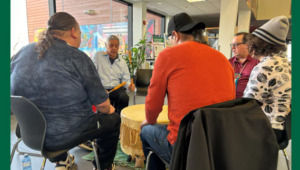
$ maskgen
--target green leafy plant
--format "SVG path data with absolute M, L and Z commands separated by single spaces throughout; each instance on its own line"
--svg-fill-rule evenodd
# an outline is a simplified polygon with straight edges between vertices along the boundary
M 146 51 L 147 48 L 152 49 L 152 43 L 151 41 L 147 41 L 146 37 L 147 33 L 148 32 L 146 32 L 141 40 L 131 48 L 131 66 L 129 60 L 129 55 L 127 51 L 124 51 L 126 52 L 122 55 L 121 53 L 123 59 L 125 60 L 129 69 L 131 76 L 132 76 L 135 74 L 136 70 L 140 68 L 145 61 L 145 57 Z M 126 48 L 124 49 L 127 49 L 127 45 Z

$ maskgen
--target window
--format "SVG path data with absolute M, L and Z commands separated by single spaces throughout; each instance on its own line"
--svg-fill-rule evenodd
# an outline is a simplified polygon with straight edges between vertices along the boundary
M 118 36 L 120 40 L 120 54 L 124 51 L 128 44 L 128 6 L 118 2 L 111 0 L 92 0 L 78 1 L 75 4 L 73 0 L 56 0 L 56 8 L 57 12 L 63 11 L 69 13 L 76 18 L 80 26 L 81 32 L 82 32 L 81 36 L 82 40 L 79 49 L 83 51 L 90 57 L 97 51 L 106 51 L 105 42 L 108 36 L 112 34 Z
M 147 33 L 147 39 L 153 42 L 153 36 L 162 36 L 163 38 L 165 25 L 164 20 L 165 22 L 165 17 L 161 15 L 154 12 L 148 10 L 146 14 L 147 25 L 146 29 Z M 146 51 L 147 59 L 154 59 L 153 53 L 153 49 L 151 50 L 147 48 Z
M 147 11 L 146 17 L 147 21 L 147 32 L 151 33 L 153 35 L 163 35 L 164 31 L 165 30 L 161 30 L 162 22 L 162 17 L 156 14 L 154 14 L 151 12 Z

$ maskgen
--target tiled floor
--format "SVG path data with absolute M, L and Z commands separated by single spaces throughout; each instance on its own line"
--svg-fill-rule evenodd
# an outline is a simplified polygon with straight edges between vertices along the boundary
M 76 147 L 69 151 L 69 152 L 75 156 L 75 164 L 72 168 L 72 170 L 92 170 L 93 166 L 91 162 L 82 159 L 81 157 L 88 154 L 89 152 L 85 150 L 78 147 Z M 21 165 L 23 157 L 22 155 L 18 155 L 16 151 L 12 164 L 11 165 L 11 170 L 20 170 L 22 169 L 22 165 Z M 11 117 L 11 150 L 17 139 L 15 135 L 15 130 L 17 122 L 14 116 L 12 114 Z M 38 170 L 41 166 L 42 162 L 42 158 L 41 157 L 37 157 L 31 156 L 32 168 L 34 170 Z M 286 170 L 287 168 L 285 160 L 283 155 L 281 151 L 279 152 L 278 165 L 278 169 L 276 170 Z M 136 100 L 136 104 L 144 104 L 145 100 L 145 96 L 137 96 Z M 22 142 L 19 145 L 19 149 L 23 151 L 25 151 L 34 152 L 34 151 L 25 146 Z M 46 165 L 45 170 L 54 170 L 54 164 L 49 161 L 47 161 Z M 291 159 L 291 142 L 287 149 L 287 153 L 290 159 Z M 129 93 L 130 98 L 129 105 L 133 105 L 133 94 Z M 131 170 L 130 168 L 120 167 L 116 167 L 116 170 Z M 165 104 L 167 104 L 167 100 L 165 98 Z

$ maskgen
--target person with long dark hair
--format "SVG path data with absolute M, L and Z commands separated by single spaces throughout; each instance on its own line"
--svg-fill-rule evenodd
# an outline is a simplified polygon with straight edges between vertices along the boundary
M 41 36 L 37 43 L 32 43 L 22 48 L 15 56 L 11 63 L 11 94 L 25 97 L 32 101 L 44 114 L 47 124 L 47 129 L 44 143 L 44 147 L 49 150 L 54 150 L 70 149 L 88 140 L 97 139 L 99 155 L 100 155 L 99 161 L 102 169 L 111 169 L 116 150 L 119 137 L 120 123 L 120 116 L 115 113 L 115 109 L 110 103 L 107 93 L 102 84 L 96 69 L 91 59 L 83 52 L 78 49 L 81 42 L 81 33 L 79 25 L 73 16 L 65 12 L 57 12 L 48 20 L 48 27 Z M 67 153 L 64 153 L 54 158 L 49 161 L 56 162 L 56 170 L 63 170 L 69 168 Z M 99 113 L 94 114 L 92 110 L 92 105 L 95 105 Z M 74 156 L 70 156 L 72 160 L 74 160 Z

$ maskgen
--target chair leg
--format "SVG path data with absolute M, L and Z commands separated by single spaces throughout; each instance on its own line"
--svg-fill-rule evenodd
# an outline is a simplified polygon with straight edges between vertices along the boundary
M 150 149 L 149 153 L 146 160 L 146 166 L 145 170 L 148 170 L 149 169 L 149 165 L 150 157 L 152 154 L 156 155 L 162 162 L 165 166 L 166 167 L 170 168 L 168 167 L 170 167 L 170 163 L 169 163 L 161 157 L 160 157 L 158 153 L 157 153 L 153 150 Z
M 11 160 L 10 164 L 11 164 L 14 156 L 15 151 L 18 147 L 18 144 L 22 141 L 22 137 L 21 139 L 20 137 L 13 147 L 12 151 L 11 152 Z
M 290 165 L 288 156 L 285 149 L 282 150 L 285 157 L 288 170 L 290 170 Z
M 44 157 L 42 165 L 40 169 L 40 170 L 44 170 L 44 169 L 46 162 L 46 158 Z
M 26 154 L 30 156 L 43 157 L 41 154 L 36 153 L 24 152 L 18 150 L 20 149 L 16 148 L 17 152 L 21 155 L 25 155 Z
M 19 151 L 19 150 L 17 147 L 16 149 L 20 155 L 25 155 L 26 154 L 30 156 L 32 156 L 43 157 L 43 155 L 37 153 L 25 152 Z
M 14 155 L 15 150 L 21 155 L 25 155 L 26 154 L 30 156 L 43 157 L 41 154 L 28 152 L 23 152 L 19 150 L 18 145 L 22 140 L 22 138 L 19 138 L 17 142 L 14 146 L 12 151 L 11 160 L 12 163 L 12 159 Z
M 134 91 L 134 96 L 133 105 L 137 104 L 136 103 L 136 93 Z
M 69 151 L 67 152 L 68 162 L 71 168 L 73 165 L 75 160 L 75 156 L 74 159 L 71 159 L 71 157 Z
M 97 149 L 95 145 L 95 141 L 91 141 L 93 149 L 95 156 L 95 160 L 96 164 L 97 168 L 96 166 L 97 170 L 99 170 L 101 169 L 100 166 L 98 154 Z
M 149 169 L 149 165 L 150 157 L 153 153 L 154 152 L 150 151 L 147 157 L 146 161 L 146 165 L 145 170 L 148 170 Z

